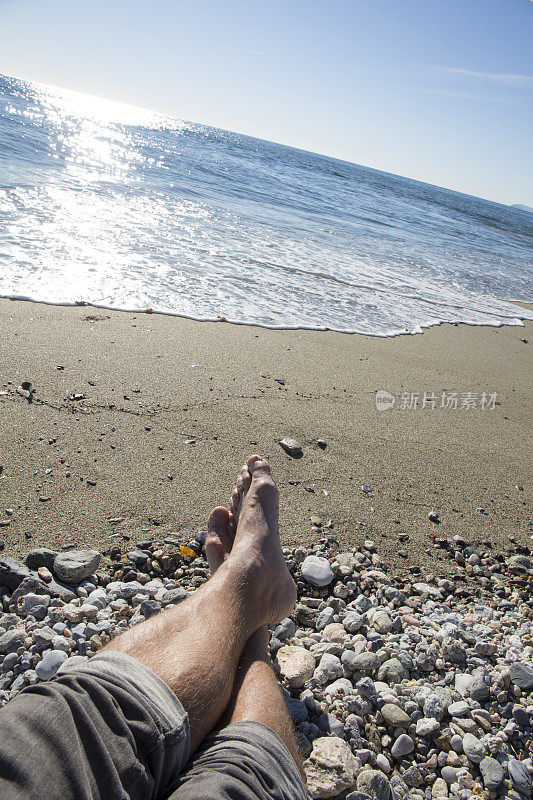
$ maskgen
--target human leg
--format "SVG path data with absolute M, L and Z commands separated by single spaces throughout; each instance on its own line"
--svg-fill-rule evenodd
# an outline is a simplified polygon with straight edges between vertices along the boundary
M 304 780 L 305 776 L 295 734 L 294 727 L 289 715 L 276 677 L 273 671 L 268 648 L 269 635 L 266 626 L 261 626 L 247 641 L 237 667 L 231 696 L 219 728 L 242 722 L 257 722 L 267 726 L 279 736 L 291 754 Z M 215 573 L 229 555 L 232 545 L 232 517 L 238 521 L 241 507 L 249 487 L 249 474 L 247 477 L 245 465 L 232 495 L 230 507 L 231 513 L 229 519 L 216 508 L 211 516 L 209 536 L 206 542 L 206 553 L 211 572 Z
M 231 697 L 237 664 L 248 638 L 263 625 L 278 620 L 291 611 L 295 601 L 295 588 L 283 558 L 277 527 L 278 493 L 267 464 L 255 455 L 247 461 L 250 483 L 241 503 L 238 522 L 230 554 L 206 583 L 185 601 L 175 608 L 167 610 L 132 628 L 110 642 L 102 651 L 119 651 L 133 657 L 152 670 L 175 692 L 189 716 L 192 754 L 220 719 Z

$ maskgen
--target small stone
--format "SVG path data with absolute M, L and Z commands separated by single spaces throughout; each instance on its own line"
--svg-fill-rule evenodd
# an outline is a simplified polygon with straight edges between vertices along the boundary
M 320 729 L 335 736 L 342 738 L 344 737 L 344 724 L 333 714 L 326 713 L 319 717 L 318 724 Z
M 514 758 L 510 758 L 508 762 L 508 769 L 512 784 L 525 798 L 531 798 L 532 794 L 532 778 L 526 766 L 521 762 Z
M 386 724 L 394 728 L 407 728 L 411 721 L 409 715 L 398 706 L 391 703 L 385 703 L 381 709 L 381 713 Z
M 153 599 L 146 599 L 141 602 L 140 610 L 142 615 L 147 619 L 152 616 L 158 613 L 161 609 L 161 604 Z
M 294 439 L 290 438 L 283 438 L 279 443 L 282 448 L 286 453 L 294 458 L 298 458 L 302 457 L 303 453 L 302 447 L 298 441 Z
M 307 680 L 311 678 L 315 670 L 315 658 L 306 648 L 289 645 L 285 645 L 280 648 L 277 653 L 276 660 L 280 674 L 291 688 L 302 688 Z
M 356 633 L 363 626 L 364 622 L 364 617 L 355 611 L 349 611 L 346 615 L 342 621 L 342 623 L 347 632 L 352 633 Z
M 335 655 L 328 653 L 324 653 L 318 665 L 313 674 L 313 679 L 317 681 L 318 684 L 325 685 L 343 676 L 343 670 L 341 660 Z
M 442 593 L 440 589 L 431 585 L 427 583 L 421 582 L 417 582 L 413 584 L 413 588 L 416 593 L 420 595 L 427 595 L 432 598 L 437 600 L 442 599 Z
M 55 559 L 59 552 L 48 548 L 35 548 L 29 552 L 25 560 L 26 566 L 30 569 L 37 570 L 41 567 L 45 567 L 51 570 Z
M 472 734 L 467 732 L 463 738 L 463 750 L 466 756 L 474 763 L 478 764 L 483 760 L 486 755 L 486 751 L 483 743 Z
M 442 778 L 437 778 L 434 782 L 432 786 L 432 790 L 431 794 L 432 800 L 441 800 L 441 798 L 448 798 L 448 787 L 446 781 Z
M 177 587 L 172 589 L 165 591 L 161 599 L 161 603 L 163 607 L 172 604 L 178 604 L 184 600 L 189 596 L 189 592 L 182 587 Z
M 352 753 L 348 744 L 338 737 L 322 737 L 313 740 L 313 749 L 309 757 L 304 763 L 304 768 L 307 780 L 307 792 L 310 800 L 319 800 L 323 798 L 337 797 L 340 793 L 352 787 L 355 782 L 355 776 L 360 763 Z M 378 800 L 387 800 L 384 796 Z
M 421 771 L 417 766 L 413 765 L 404 772 L 402 777 L 404 781 L 409 787 L 414 788 L 420 787 L 424 782 L 424 777 Z
M 317 617 L 315 626 L 317 631 L 321 631 L 322 630 L 333 621 L 333 617 L 335 616 L 335 611 L 331 606 L 327 606 Z
M 4 586 L 11 590 L 15 590 L 25 578 L 31 577 L 31 572 L 23 563 L 16 559 L 9 557 L 4 557 L 0 559 L 0 586 Z
M 514 719 L 516 723 L 522 727 L 527 727 L 530 723 L 530 717 L 526 709 L 521 706 L 515 706 L 512 713 Z
M 439 697 L 434 694 L 432 694 L 424 700 L 423 711 L 426 718 L 433 718 L 439 721 L 443 718 L 445 711 L 444 707 Z
M 476 654 L 485 657 L 491 657 L 495 655 L 497 651 L 497 647 L 495 643 L 480 641 L 476 643 L 474 650 Z
M 456 701 L 458 702 L 451 703 L 448 707 L 448 713 L 452 718 L 455 717 L 460 718 L 466 716 L 470 714 L 470 708 L 469 704 L 465 701 Z
M 460 642 L 452 638 L 446 638 L 443 642 L 442 649 L 444 657 L 454 664 L 464 664 L 467 660 L 467 655 L 466 651 Z
M 41 579 L 47 583 L 51 582 L 53 580 L 53 576 L 51 572 L 48 568 L 44 566 L 40 566 L 37 570 L 38 574 Z
M 517 661 L 512 664 L 509 671 L 510 678 L 512 682 L 521 689 L 528 691 L 533 689 L 533 665 L 520 662 Z
M 416 726 L 416 735 L 424 737 L 430 735 L 440 728 L 440 724 L 438 720 L 434 718 L 422 718 L 417 721 Z
M 43 657 L 40 663 L 36 666 L 35 670 L 38 678 L 42 680 L 48 680 L 56 675 L 57 671 L 62 664 L 67 660 L 68 656 L 63 650 L 49 650 Z
M 314 586 L 320 587 L 327 586 L 333 579 L 333 573 L 329 561 L 325 558 L 318 556 L 311 555 L 306 557 L 301 566 L 302 576 L 304 580 Z
M 296 625 L 292 619 L 289 617 L 282 620 L 276 627 L 273 634 L 275 638 L 276 638 L 283 642 L 285 639 L 289 639 L 296 635 Z
M 385 774 L 389 774 L 391 770 L 391 765 L 388 758 L 383 753 L 379 753 L 376 757 L 376 764 Z
M 479 767 L 482 775 L 485 788 L 489 790 L 495 790 L 500 785 L 504 778 L 504 771 L 500 763 L 492 757 L 487 756 L 481 760 Z
M 450 740 L 450 746 L 456 753 L 461 754 L 463 753 L 462 737 L 458 734 L 454 734 Z
M 365 651 L 354 655 L 350 666 L 353 671 L 371 672 L 375 670 L 379 667 L 380 661 L 379 657 L 376 653 Z
M 357 789 L 362 792 L 366 793 L 373 800 L 389 800 L 391 791 L 389 781 L 381 771 L 365 769 L 359 773 L 357 780 Z
M 532 575 L 533 571 L 533 558 L 520 554 L 510 557 L 507 561 L 507 566 L 510 571 L 516 574 L 524 573 Z
M 79 583 L 92 575 L 99 566 L 101 555 L 98 551 L 92 550 L 80 550 L 61 553 L 57 555 L 53 563 L 53 571 L 57 578 L 68 583 Z
M 372 619 L 372 623 L 374 628 L 381 634 L 385 634 L 389 633 L 392 629 L 392 621 L 390 615 L 385 611 L 377 611 L 374 615 Z
M 31 614 L 35 606 L 42 606 L 47 607 L 50 601 L 49 597 L 45 595 L 39 595 L 32 593 L 27 593 L 24 598 L 24 610 L 26 614 Z
M 438 524 L 440 521 L 438 512 L 437 512 L 433 510 L 428 513 L 428 519 L 432 522 Z
M 16 628 L 9 630 L 0 637 L 0 654 L 7 654 L 15 651 L 24 644 L 25 637 L 25 633 L 19 629 Z
M 411 737 L 406 734 L 401 734 L 396 740 L 393 745 L 391 751 L 392 756 L 396 759 L 402 758 L 412 752 L 413 752 L 415 746 L 413 741 Z
M 407 676 L 406 670 L 402 663 L 396 658 L 392 658 L 387 660 L 379 667 L 377 677 L 378 680 L 393 685 L 402 682 Z

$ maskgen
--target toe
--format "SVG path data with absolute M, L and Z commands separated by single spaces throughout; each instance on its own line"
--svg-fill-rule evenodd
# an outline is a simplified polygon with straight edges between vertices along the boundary
M 230 511 L 237 519 L 240 505 L 240 495 L 238 490 L 235 486 L 230 499 Z
M 244 465 L 241 471 L 241 475 L 243 491 L 244 495 L 249 489 L 251 481 L 251 475 L 248 469 L 248 465 Z
M 216 571 L 230 552 L 233 542 L 233 536 L 229 531 L 229 527 L 230 515 L 227 509 L 223 507 L 216 507 L 211 513 L 208 522 L 208 534 L 205 544 L 205 550 L 208 563 L 212 573 Z
M 270 473 L 270 467 L 267 461 L 258 455 L 253 455 L 248 458 L 246 466 L 251 476 L 253 476 L 253 473 L 257 471 L 266 472 Z
M 226 531 L 229 519 L 229 513 L 227 509 L 223 507 L 216 507 L 210 514 L 208 522 L 208 533 L 215 537 L 217 536 L 220 538 Z

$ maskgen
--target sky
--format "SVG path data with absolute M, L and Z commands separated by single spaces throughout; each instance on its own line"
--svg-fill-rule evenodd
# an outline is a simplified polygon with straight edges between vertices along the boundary
M 0 72 L 126 102 L 191 120 L 336 157 L 504 203 L 533 204 L 533 0 L 223 0 L 0 0 Z

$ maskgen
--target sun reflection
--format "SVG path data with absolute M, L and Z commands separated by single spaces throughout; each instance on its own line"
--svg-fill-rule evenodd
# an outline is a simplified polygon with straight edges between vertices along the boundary
M 452 249 L 448 236 L 430 227 L 419 226 L 419 205 L 410 218 L 391 188 L 375 193 L 361 182 L 358 167 L 349 191 L 360 193 L 366 208 L 370 196 L 374 205 L 361 219 L 351 212 L 352 195 L 336 183 L 324 187 L 327 217 L 316 189 L 322 162 L 318 156 L 310 179 L 295 154 L 265 143 L 251 147 L 249 139 L 184 122 L 120 102 L 0 77 L 0 86 L 7 85 L 5 105 L 0 104 L 0 293 L 57 302 L 85 301 L 122 308 L 152 308 L 202 318 L 225 318 L 271 325 L 317 325 L 384 335 L 438 319 L 456 320 L 460 312 L 471 322 L 491 322 L 514 318 L 514 307 L 480 296 L 480 272 L 471 272 L 469 241 L 480 234 L 467 217 Z M 496 246 L 502 263 L 522 252 L 504 244 Z M 517 286 L 515 273 L 502 271 L 502 286 Z M 390 220 L 384 228 L 381 218 L 384 195 L 388 197 Z M 451 261 L 450 267 L 442 267 L 442 251 Z
M 34 91 L 35 99 L 45 107 L 56 108 L 62 119 L 71 116 L 88 118 L 98 122 L 158 128 L 168 124 L 169 117 L 159 113 L 121 102 L 74 91 L 32 82 L 28 84 Z M 172 119 L 175 124 L 178 120 Z

